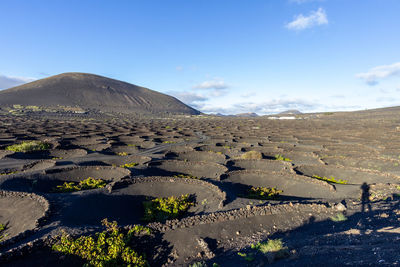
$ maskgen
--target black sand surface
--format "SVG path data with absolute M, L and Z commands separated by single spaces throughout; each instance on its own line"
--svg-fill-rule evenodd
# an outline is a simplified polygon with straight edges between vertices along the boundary
M 154 231 L 150 241 L 138 244 L 137 251 L 147 254 L 151 266 L 184 266 L 203 261 L 210 266 L 214 263 L 224 266 L 255 266 L 276 265 L 282 266 L 339 265 L 374 266 L 379 264 L 398 265 L 399 238 L 400 150 L 398 108 L 327 115 L 328 114 L 300 114 L 296 120 L 270 120 L 264 117 L 250 118 L 237 118 L 205 116 L 192 117 L 178 116 L 165 117 L 112 115 L 94 113 L 72 114 L 50 112 L 17 114 L 0 109 L 0 204 L 0 223 L 7 224 L 6 237 L 0 244 L 0 266 L 74 266 L 84 264 L 81 259 L 56 253 L 49 249 L 63 230 L 74 236 L 93 233 L 100 230 L 102 219 L 116 220 L 121 226 L 146 225 Z M 197 203 L 177 219 L 148 223 L 142 220 L 144 213 L 143 202 L 160 197 L 177 196 L 191 193 Z M 56 193 L 51 189 L 65 182 L 79 181 L 89 177 L 107 180 L 107 187 L 70 193 Z M 31 153 L 12 153 L 4 150 L 7 146 L 26 140 L 40 140 L 51 139 L 54 145 L 48 151 Z M 262 254 L 252 249 L 250 245 L 270 239 L 282 239 L 288 251 L 283 259 L 278 259 L 275 253 Z M 274 199 L 253 199 L 246 196 L 250 187 L 274 187 L 284 191 Z M 321 180 L 314 176 L 346 180 L 345 185 Z M 245 159 L 246 152 L 259 152 L 256 159 Z M 253 256 L 251 260 L 239 255 L 238 252 Z M 288 160 L 277 160 L 277 154 Z
M 10 241 L 19 235 L 27 234 L 28 232 L 33 230 L 39 226 L 39 221 L 45 217 L 49 207 L 48 202 L 43 198 L 37 195 L 33 194 L 20 193 L 16 192 L 0 191 L 0 222 L 7 227 L 2 234 L 3 238 L 0 243 Z

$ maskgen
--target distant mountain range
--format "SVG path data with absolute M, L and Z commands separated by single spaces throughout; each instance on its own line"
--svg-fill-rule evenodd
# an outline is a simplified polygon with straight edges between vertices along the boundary
M 234 116 L 239 117 L 256 117 L 260 116 L 258 114 L 249 112 L 250 113 L 242 113 L 234 115 Z
M 303 113 L 298 110 L 292 109 L 293 110 L 288 110 L 278 113 L 280 115 L 299 115 Z
M 17 105 L 30 106 L 34 106 L 55 107 L 59 106 L 78 107 L 84 110 L 88 109 L 109 112 L 113 112 L 145 114 L 180 114 L 195 115 L 200 114 L 200 112 L 186 105 L 174 97 L 145 88 L 121 81 L 92 74 L 80 73 L 65 73 L 34 81 L 23 85 L 0 91 L 0 106 L 7 106 Z

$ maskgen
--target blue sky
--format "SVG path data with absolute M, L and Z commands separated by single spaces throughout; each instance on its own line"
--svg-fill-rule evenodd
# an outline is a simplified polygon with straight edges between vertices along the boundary
M 89 72 L 125 81 L 175 96 L 184 102 L 204 112 L 229 114 L 247 112 L 269 114 L 291 109 L 298 109 L 304 112 L 341 110 L 355 110 L 400 105 L 400 1 L 396 0 L 205 0 L 114 1 L 2 0 L 0 7 L 0 89 L 8 88 L 21 83 L 65 72 Z

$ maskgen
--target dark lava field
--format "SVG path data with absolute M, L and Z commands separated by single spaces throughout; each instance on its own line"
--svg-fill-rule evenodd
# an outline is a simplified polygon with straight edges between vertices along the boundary
M 134 248 L 152 266 L 243 266 L 376 265 L 395 265 L 400 263 L 400 118 L 398 109 L 384 109 L 371 111 L 296 115 L 296 119 L 282 120 L 265 117 L 241 118 L 209 116 L 139 117 L 122 117 L 77 115 L 65 116 L 45 116 L 0 114 L 0 222 L 5 228 L 0 234 L 0 266 L 81 266 L 86 262 L 81 258 L 51 249 L 63 233 L 75 237 L 91 235 L 104 229 L 101 220 L 116 221 L 121 229 L 130 229 L 135 225 L 148 226 L 151 234 L 136 237 Z M 194 204 L 175 219 L 144 221 L 144 202 L 154 199 L 190 194 Z M 54 189 L 66 183 L 77 183 L 89 177 L 104 181 L 105 187 L 71 192 L 61 192 Z M 40 141 L 50 145 L 47 149 L 31 152 L 14 152 L 6 148 L 27 141 Z M 269 198 L 255 197 L 249 193 L 252 188 L 266 188 L 279 190 L 279 194 Z M 254 244 L 281 239 L 282 247 L 274 251 L 261 251 Z

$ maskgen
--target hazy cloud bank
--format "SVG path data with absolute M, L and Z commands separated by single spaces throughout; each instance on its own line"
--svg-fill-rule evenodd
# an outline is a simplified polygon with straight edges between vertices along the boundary
M 205 105 L 201 111 L 208 113 L 212 113 L 233 114 L 253 112 L 261 115 L 278 113 L 284 111 L 292 109 L 296 109 L 304 112 L 317 110 L 321 108 L 321 104 L 307 100 L 303 99 L 272 99 L 274 100 L 265 101 L 257 103 L 255 102 L 243 102 L 234 104 L 229 107 L 221 107 L 209 106 Z
M 369 70 L 368 72 L 356 74 L 357 78 L 365 80 L 365 82 L 369 85 L 376 85 L 381 80 L 389 77 L 394 76 L 400 75 L 400 62 L 399 62 L 389 65 L 384 65 L 375 67 Z
M 36 80 L 35 78 L 23 77 L 15 77 L 3 75 L 0 74 L 0 90 L 5 89 L 7 89 L 13 87 Z

